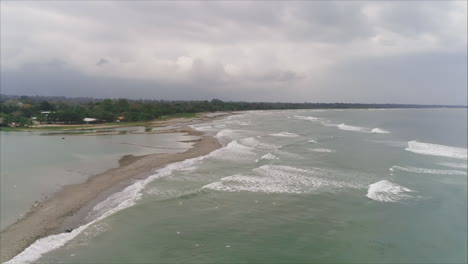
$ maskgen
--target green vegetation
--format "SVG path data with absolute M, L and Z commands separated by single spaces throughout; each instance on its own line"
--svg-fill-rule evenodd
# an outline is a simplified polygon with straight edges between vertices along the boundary
M 196 112 L 222 110 L 218 107 L 213 107 L 215 101 L 209 102 L 174 102 L 170 103 L 157 101 L 130 101 L 126 99 L 121 99 L 115 100 L 107 99 L 99 101 L 82 102 L 46 101 L 35 101 L 33 97 L 25 97 L 14 100 L 10 99 L 6 100 L 0 100 L 0 124 L 7 127 L 23 128 L 32 126 L 34 123 L 49 124 L 61 124 L 64 126 L 56 127 L 47 127 L 47 129 L 61 130 L 66 129 L 73 129 L 74 127 L 68 125 L 87 123 L 85 117 L 94 120 L 88 123 L 104 123 L 110 125 L 125 125 L 131 122 L 133 126 L 137 122 L 144 124 L 151 120 L 158 119 L 165 120 L 173 118 L 187 118 L 196 117 Z
M 177 101 L 110 99 L 76 98 L 28 96 L 14 96 L 0 95 L 0 126 L 3 126 L 2 130 L 11 129 L 6 127 L 13 127 L 19 129 L 37 124 L 60 124 L 60 126 L 48 127 L 43 129 L 54 130 L 76 129 L 73 125 L 86 123 L 84 118 L 92 118 L 89 122 L 119 126 L 131 125 L 148 126 L 148 122 L 155 119 L 164 120 L 172 118 L 191 118 L 196 117 L 197 113 L 204 112 L 227 111 L 260 110 L 299 109 L 320 109 L 339 108 L 343 109 L 356 108 L 398 108 L 451 107 L 467 107 L 464 106 L 405 105 L 385 104 L 357 104 L 335 103 L 294 103 L 250 102 L 226 102 L 216 99 L 209 101 Z

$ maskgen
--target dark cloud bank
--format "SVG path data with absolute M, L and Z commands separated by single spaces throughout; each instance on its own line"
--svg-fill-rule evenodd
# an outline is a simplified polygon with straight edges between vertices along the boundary
M 148 2 L 39 2 L 1 2 L 1 94 L 91 97 L 169 99 L 193 100 L 219 98 L 225 100 L 311 102 L 411 103 L 467 105 L 466 2 L 345 2 Z

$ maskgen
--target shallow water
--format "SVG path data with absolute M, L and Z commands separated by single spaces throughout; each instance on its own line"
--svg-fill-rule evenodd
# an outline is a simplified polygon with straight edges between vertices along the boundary
M 0 132 L 1 147 L 0 174 L 1 187 L 0 228 L 4 228 L 26 213 L 36 200 L 44 199 L 65 185 L 83 182 L 90 176 L 103 172 L 111 168 L 118 167 L 118 159 L 127 154 L 142 155 L 156 153 L 171 153 L 183 151 L 190 148 L 191 144 L 177 142 L 181 140 L 188 140 L 194 138 L 180 134 L 160 134 L 154 135 L 146 134 L 95 136 L 65 136 L 61 135 L 43 136 L 37 132 Z M 174 147 L 175 149 L 152 148 L 159 147 Z
M 259 262 L 268 263 L 303 262 L 442 263 L 467 261 L 467 157 L 467 109 L 398 109 L 393 110 L 325 110 L 263 111 L 247 112 L 194 127 L 215 135 L 225 147 L 203 157 L 173 164 L 158 171 L 147 180 L 138 182 L 94 209 L 89 219 L 97 219 L 87 226 L 65 234 L 40 241 L 15 259 L 35 260 L 41 255 L 40 262 L 84 263 L 173 262 L 201 262 L 224 263 Z

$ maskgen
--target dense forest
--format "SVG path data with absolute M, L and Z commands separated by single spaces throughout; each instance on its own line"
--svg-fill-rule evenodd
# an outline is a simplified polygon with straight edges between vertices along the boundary
M 83 123 L 85 118 L 93 118 L 100 122 L 128 122 L 153 120 L 162 116 L 181 113 L 190 113 L 224 111 L 263 110 L 286 109 L 308 109 L 353 108 L 416 108 L 439 107 L 467 107 L 465 106 L 408 105 L 396 104 L 364 104 L 342 103 L 291 103 L 269 102 L 226 102 L 216 99 L 209 101 L 173 101 L 151 100 L 107 99 L 54 97 L 0 95 L 0 124 L 6 126 L 16 126 L 20 127 L 33 125 L 34 122 L 45 123 L 53 123 L 76 124 Z

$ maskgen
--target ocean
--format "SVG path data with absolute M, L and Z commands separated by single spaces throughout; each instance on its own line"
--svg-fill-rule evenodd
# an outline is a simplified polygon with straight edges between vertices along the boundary
M 40 239 L 12 261 L 37 261 L 41 263 L 343 263 L 467 263 L 467 109 L 371 109 L 366 110 L 298 110 L 241 112 L 231 116 L 192 127 L 217 137 L 224 147 L 204 156 L 172 164 L 158 170 L 147 179 L 138 181 L 97 205 L 88 216 L 90 223 L 71 232 Z

